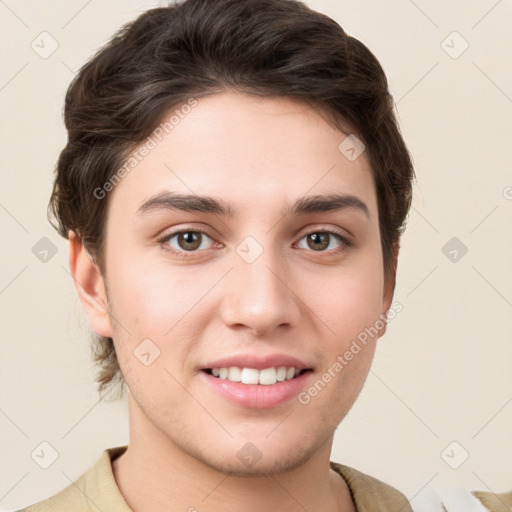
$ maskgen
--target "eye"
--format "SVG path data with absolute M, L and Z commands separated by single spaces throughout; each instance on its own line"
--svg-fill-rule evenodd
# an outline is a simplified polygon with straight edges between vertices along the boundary
M 166 249 L 176 253 L 195 252 L 200 249 L 204 250 L 210 248 L 206 240 L 209 239 L 212 243 L 213 241 L 206 232 L 199 230 L 181 230 L 167 235 L 158 242 L 166 247 Z
M 158 241 L 162 247 L 178 256 L 186 257 L 187 253 L 196 253 L 200 251 L 213 248 L 215 242 L 205 231 L 197 230 L 184 230 L 178 231 L 168 234 Z M 337 253 L 341 252 L 345 249 L 353 246 L 353 243 L 341 233 L 335 231 L 317 230 L 309 233 L 302 237 L 299 242 L 298 247 L 302 249 L 310 249 L 316 252 L 329 252 Z M 306 243 L 306 246 L 300 244 L 304 239 Z
M 330 252 L 330 250 L 334 250 L 334 252 L 341 252 L 345 248 L 353 245 L 346 237 L 339 233 L 332 231 L 315 231 L 305 235 L 301 240 L 306 240 L 307 247 L 298 247 L 307 249 L 309 248 L 316 252 Z M 332 246 L 334 241 L 334 247 Z

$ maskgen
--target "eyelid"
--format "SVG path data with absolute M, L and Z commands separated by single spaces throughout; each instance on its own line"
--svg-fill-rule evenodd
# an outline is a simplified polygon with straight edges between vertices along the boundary
M 348 241 L 349 242 L 353 243 L 354 238 L 352 234 L 348 230 L 341 228 L 333 226 L 328 226 L 319 224 L 317 225 L 309 226 L 304 230 L 298 231 L 301 233 L 300 238 L 313 233 L 333 233 Z

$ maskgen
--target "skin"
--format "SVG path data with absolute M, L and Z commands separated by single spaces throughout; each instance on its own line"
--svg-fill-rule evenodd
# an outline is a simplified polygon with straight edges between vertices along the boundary
M 98 269 L 76 236 L 70 235 L 70 266 L 91 327 L 100 335 L 112 337 L 129 391 L 130 440 L 127 452 L 113 462 L 114 476 L 129 506 L 136 511 L 190 510 L 192 506 L 201 511 L 312 510 L 326 511 L 355 511 L 345 481 L 328 467 L 334 432 L 355 401 L 368 374 L 378 337 L 384 334 L 385 326 L 306 406 L 294 398 L 272 409 L 254 409 L 237 406 L 210 389 L 199 376 L 201 367 L 219 357 L 238 354 L 291 354 L 313 366 L 306 390 L 349 348 L 352 341 L 391 307 L 395 276 L 384 275 L 375 184 L 365 153 L 351 162 L 337 149 L 346 136 L 310 107 L 287 98 L 261 99 L 229 91 L 204 98 L 110 193 L 106 235 L 105 276 Z M 137 214 L 139 207 L 152 196 L 165 191 L 211 196 L 231 202 L 237 214 L 224 218 L 215 214 L 159 209 Z M 306 195 L 325 195 L 334 193 L 353 194 L 367 205 L 369 218 L 358 208 L 283 216 L 285 206 Z M 199 229 L 208 230 L 199 248 L 187 252 L 177 236 L 166 242 L 159 241 L 166 234 Z M 264 251 L 253 263 L 246 263 L 235 250 L 248 235 L 254 237 Z M 161 353 L 148 367 L 133 355 L 137 346 L 149 337 Z M 355 245 L 347 247 L 332 235 L 320 249 L 310 242 L 310 234 L 338 230 Z M 263 456 L 249 468 L 236 455 L 247 442 L 253 443 Z M 183 252 L 182 258 L 165 248 Z

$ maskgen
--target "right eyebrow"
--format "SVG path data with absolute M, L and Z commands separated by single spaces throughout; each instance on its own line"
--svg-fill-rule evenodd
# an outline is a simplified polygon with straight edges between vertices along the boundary
M 141 205 L 137 212 L 138 214 L 142 214 L 146 212 L 157 210 L 179 210 L 189 212 L 193 211 L 197 212 L 210 213 L 230 217 L 234 216 L 234 209 L 232 205 L 222 200 L 207 196 L 200 196 L 192 194 L 177 194 L 169 192 L 164 192 L 151 197 Z

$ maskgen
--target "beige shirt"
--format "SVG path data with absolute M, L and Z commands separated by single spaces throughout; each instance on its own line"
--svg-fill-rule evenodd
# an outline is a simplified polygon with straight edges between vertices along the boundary
M 95 465 L 83 474 L 73 483 L 52 497 L 23 509 L 19 512 L 95 512 L 99 511 L 132 512 L 122 495 L 116 483 L 112 468 L 112 461 L 126 451 L 127 446 L 120 446 L 105 450 Z M 412 509 L 404 495 L 392 487 L 370 476 L 338 463 L 330 462 L 330 467 L 339 474 L 346 481 L 352 496 L 357 512 L 412 512 Z M 490 505 L 483 500 L 492 498 L 484 493 L 477 493 L 484 504 Z M 512 510 L 509 508 L 492 508 L 491 511 Z M 499 505 L 503 505 L 505 501 L 499 500 Z

